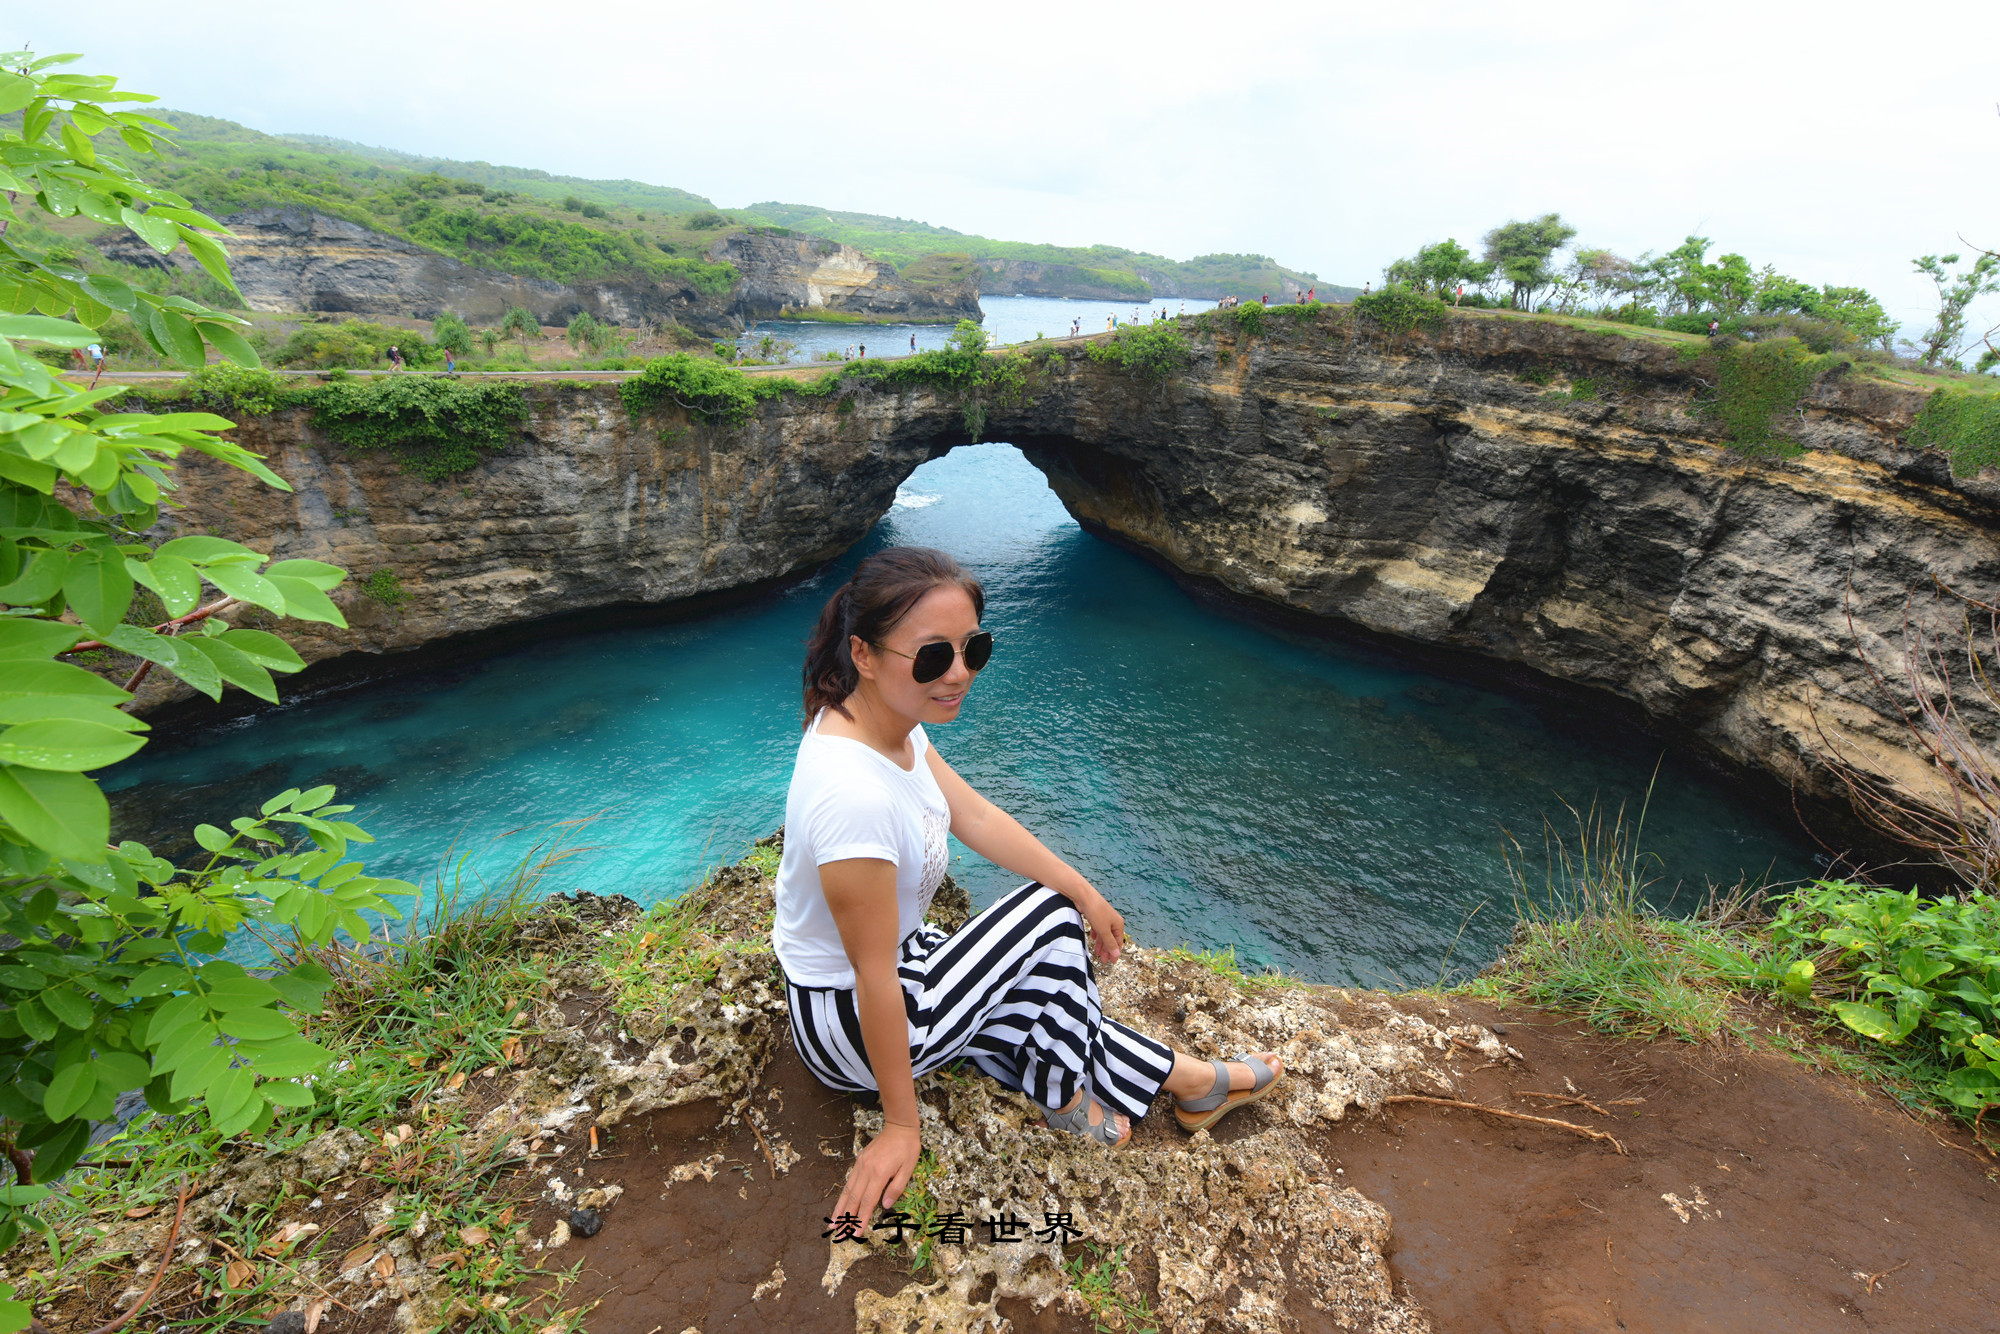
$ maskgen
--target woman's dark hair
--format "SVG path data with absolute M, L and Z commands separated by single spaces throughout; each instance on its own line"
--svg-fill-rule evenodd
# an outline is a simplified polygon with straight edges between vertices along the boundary
M 983 586 L 946 553 L 926 547 L 891 547 L 866 558 L 827 603 L 809 640 L 803 675 L 806 727 L 823 708 L 832 708 L 851 718 L 843 704 L 858 686 L 859 676 L 851 657 L 850 636 L 858 636 L 867 643 L 877 643 L 932 589 L 949 585 L 963 589 L 972 600 L 976 616 L 983 615 Z

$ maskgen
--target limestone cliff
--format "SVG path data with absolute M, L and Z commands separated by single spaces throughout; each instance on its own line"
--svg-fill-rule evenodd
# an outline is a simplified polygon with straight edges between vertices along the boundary
M 1921 771 L 1855 651 L 1848 613 L 1876 664 L 1890 663 L 1907 593 L 1937 574 L 1967 593 L 2000 598 L 2000 481 L 1953 478 L 1941 457 L 1900 443 L 1922 394 L 1856 378 L 1821 383 L 1792 426 L 1814 448 L 1796 459 L 1751 459 L 1727 446 L 1701 407 L 1703 365 L 1654 340 L 1578 331 L 1553 322 L 1464 316 L 1434 335 L 1388 336 L 1335 309 L 1298 319 L 1272 317 L 1269 337 L 1195 332 L 1195 363 L 1160 382 L 1090 359 L 1078 345 L 1037 357 L 1020 402 L 988 404 L 987 436 L 1019 443 L 1082 523 L 1235 593 L 1313 618 L 1614 696 L 1727 763 L 1822 789 L 1829 746 L 1910 781 Z M 660 603 L 758 585 L 815 565 L 862 536 L 915 465 L 966 439 L 959 403 L 934 389 L 775 401 L 745 427 L 717 431 L 675 415 L 635 425 L 609 387 L 532 389 L 533 416 L 521 444 L 438 486 L 322 439 L 295 413 L 246 423 L 242 435 L 298 487 L 286 497 L 196 461 L 180 522 L 293 555 L 397 574 L 411 601 L 395 609 L 343 590 L 354 629 L 305 635 L 307 657 L 387 653 L 566 613 Z
M 723 301 L 702 296 L 690 283 L 633 279 L 562 284 L 477 267 L 349 221 L 298 208 L 272 208 L 225 218 L 234 235 L 229 244 L 232 272 L 250 308 L 263 311 L 320 311 L 432 318 L 446 308 L 475 323 L 497 323 L 510 306 L 525 306 L 544 324 L 561 324 L 580 311 L 621 326 L 673 321 L 708 332 L 732 328 Z M 120 232 L 103 243 L 104 254 L 119 261 L 154 267 L 195 267 L 184 249 L 162 257 L 129 232 Z
M 970 271 L 952 281 L 917 282 L 900 275 L 892 265 L 869 259 L 856 248 L 830 240 L 775 228 L 759 228 L 723 236 L 709 251 L 710 259 L 732 263 L 743 276 L 731 298 L 731 309 L 747 321 L 788 316 L 808 318 L 821 313 L 910 322 L 950 323 L 962 318 L 980 319 L 978 278 Z

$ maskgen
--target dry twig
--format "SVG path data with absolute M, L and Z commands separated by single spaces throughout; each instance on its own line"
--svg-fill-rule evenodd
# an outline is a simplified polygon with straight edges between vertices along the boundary
M 1385 1104 L 1415 1102 L 1469 1110 L 1503 1118 L 1528 1122 L 1567 1130 L 1590 1139 L 1608 1143 L 1622 1156 L 1627 1152 L 1620 1141 L 1610 1134 L 1572 1122 L 1520 1113 L 1473 1102 L 1415 1094 L 1390 1095 L 1383 1100 Z

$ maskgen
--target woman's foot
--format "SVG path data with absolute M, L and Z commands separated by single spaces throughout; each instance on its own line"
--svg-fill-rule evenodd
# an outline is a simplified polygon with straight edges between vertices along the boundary
M 1132 1132 L 1129 1117 L 1113 1111 L 1094 1097 L 1086 1086 L 1064 1108 L 1052 1110 L 1044 1107 L 1044 1123 L 1053 1130 L 1086 1136 L 1115 1149 L 1129 1141 Z
M 1284 1072 L 1283 1062 L 1274 1052 L 1239 1053 L 1231 1062 L 1211 1061 L 1204 1065 L 1209 1072 L 1206 1092 L 1197 1096 L 1175 1095 L 1175 1117 L 1182 1128 L 1191 1132 L 1208 1128 L 1229 1112 L 1261 1098 L 1280 1082 Z

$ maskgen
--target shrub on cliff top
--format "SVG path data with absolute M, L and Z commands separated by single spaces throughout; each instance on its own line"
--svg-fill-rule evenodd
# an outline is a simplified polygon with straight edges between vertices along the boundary
M 356 449 L 395 449 L 405 469 L 434 482 L 477 465 L 481 451 L 497 451 L 512 442 L 528 412 L 524 388 L 518 383 L 479 383 L 443 378 L 399 376 L 331 383 L 311 391 L 312 425 L 327 431 L 335 440 Z
M 1178 329 L 1170 322 L 1139 326 L 1129 326 L 1118 331 L 1109 342 L 1091 344 L 1087 352 L 1092 361 L 1113 364 L 1128 372 L 1150 380 L 1161 380 L 1192 362 L 1193 350 Z
M 761 402 L 778 397 L 785 391 L 785 381 L 752 378 L 736 368 L 680 352 L 649 361 L 641 373 L 625 382 L 620 391 L 628 412 L 636 419 L 661 404 L 672 402 L 717 424 L 741 425 L 755 415 Z
M 319 369 L 338 367 L 366 367 L 386 364 L 386 348 L 397 346 L 411 368 L 422 368 L 441 363 L 443 352 L 416 333 L 367 321 L 348 320 L 335 324 L 313 324 L 299 330 L 271 356 L 277 366 Z
M 1356 298 L 1353 304 L 1358 313 L 1391 333 L 1410 332 L 1420 327 L 1441 328 L 1447 317 L 1449 307 L 1442 301 L 1398 284 Z
M 1719 419 L 1730 442 L 1745 453 L 1785 457 L 1799 454 L 1804 448 L 1778 427 L 1779 420 L 1796 415 L 1805 396 L 1825 373 L 1850 364 L 1845 357 L 1811 355 L 1796 339 L 1775 340 L 1720 349 L 1717 385 L 1713 399 L 1704 405 L 1705 411 Z
M 1939 449 L 1949 455 L 1954 476 L 1969 476 L 1988 466 L 2000 465 L 2000 393 L 1972 394 L 1953 389 L 1942 389 L 1933 394 L 1915 419 L 1906 439 L 1912 445 Z

